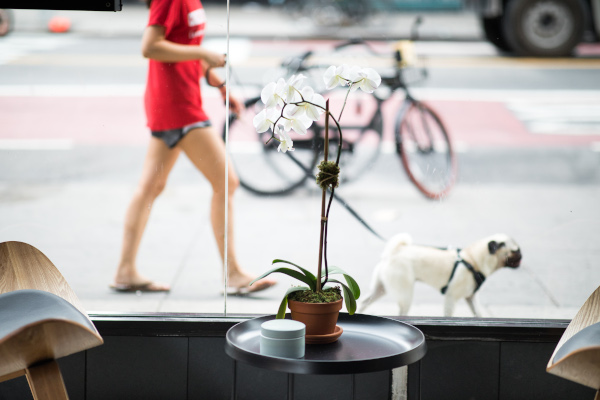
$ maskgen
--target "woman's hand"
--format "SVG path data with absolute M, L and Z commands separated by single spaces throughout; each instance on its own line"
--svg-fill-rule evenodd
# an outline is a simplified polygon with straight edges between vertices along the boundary
M 230 95 L 229 102 L 229 107 L 231 111 L 231 112 L 239 115 L 243 109 L 244 107 L 243 103 L 236 97 Z
M 244 107 L 243 102 L 239 100 L 236 96 L 230 94 L 229 101 L 229 107 L 231 112 L 237 114 L 238 114 L 242 111 Z M 219 88 L 221 94 L 224 102 L 226 101 L 226 88 L 227 87 L 223 86 Z
M 218 53 L 204 49 L 203 50 L 203 60 L 209 68 L 211 68 L 224 67 L 226 62 L 226 56 L 223 54 Z

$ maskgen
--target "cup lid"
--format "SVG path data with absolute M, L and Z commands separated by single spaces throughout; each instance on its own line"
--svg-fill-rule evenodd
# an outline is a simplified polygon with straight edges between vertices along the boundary
M 298 321 L 286 319 L 272 319 L 261 324 L 261 335 L 265 337 L 279 339 L 291 339 L 301 337 L 305 335 L 305 324 Z

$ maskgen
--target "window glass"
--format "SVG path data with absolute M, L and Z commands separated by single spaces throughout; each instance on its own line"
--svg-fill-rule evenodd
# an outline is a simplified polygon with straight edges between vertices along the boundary
M 0 241 L 21 240 L 42 250 L 64 275 L 89 311 L 275 314 L 286 291 L 299 282 L 279 273 L 268 276 L 278 284 L 258 292 L 247 281 L 281 264 L 271 265 L 274 259 L 288 260 L 316 274 L 319 257 L 322 192 L 315 183 L 316 165 L 323 157 L 323 115 L 302 136 L 290 130 L 294 151 L 283 153 L 269 131 L 257 133 L 253 119 L 265 107 L 259 95 L 264 87 L 299 72 L 307 76 L 303 84 L 326 96 L 343 132 L 340 181 L 327 220 L 327 266 L 342 268 L 360 284 L 361 298 L 374 300 L 363 312 L 381 315 L 398 315 L 399 311 L 417 316 L 442 316 L 455 295 L 454 316 L 473 316 L 466 298 L 473 294 L 481 317 L 571 318 L 600 282 L 598 222 L 600 144 L 598 43 L 582 43 L 575 48 L 573 57 L 536 57 L 548 43 L 529 36 L 531 47 L 516 46 L 521 58 L 499 49 L 517 40 L 492 33 L 508 30 L 493 19 L 480 20 L 480 10 L 463 9 L 460 3 L 436 0 L 427 2 L 300 1 L 232 3 L 229 19 L 223 3 L 204 2 L 207 21 L 203 47 L 216 53 L 228 53 L 229 71 L 214 69 L 217 81 L 228 79 L 229 103 L 246 102 L 245 110 L 229 119 L 227 145 L 236 179 L 228 181 L 228 227 L 210 211 L 226 191 L 224 179 L 215 188 L 184 153 L 179 156 L 159 197 L 135 208 L 142 224 L 148 217 L 135 261 L 143 277 L 172 287 L 170 293 L 121 293 L 111 289 L 122 253 L 128 210 L 139 191 L 150 139 L 143 105 L 148 63 L 141 54 L 141 40 L 149 14 L 143 4 L 127 0 L 119 13 L 12 10 L 13 30 L 0 38 Z M 327 90 L 323 76 L 328 67 L 344 65 L 375 69 L 384 80 L 372 95 L 358 88 L 345 98 L 347 87 Z M 224 136 L 226 116 L 221 90 L 202 81 L 203 106 L 218 137 Z M 228 236 L 228 280 L 226 289 L 216 233 Z M 334 121 L 330 121 L 329 157 L 335 159 L 339 140 Z M 152 182 L 160 183 L 166 167 L 163 163 Z M 335 50 L 350 39 L 360 42 Z M 218 168 L 216 162 L 206 167 L 211 174 Z M 302 64 L 297 57 L 312 52 Z M 399 83 L 408 86 L 409 99 Z
M 537 49 L 505 53 L 490 31 L 494 24 L 456 3 L 435 1 L 419 5 L 395 2 L 286 2 L 282 5 L 257 7 L 275 37 L 244 41 L 241 60 L 233 64 L 232 92 L 249 99 L 270 83 L 291 76 L 300 63 L 292 58 L 313 51 L 306 64 L 324 67 L 302 71 L 320 94 L 325 89 L 322 74 L 328 66 L 344 64 L 375 68 L 385 80 L 374 96 L 359 89 L 349 95 L 341 121 L 344 133 L 340 184 L 328 218 L 327 263 L 349 272 L 361 287 L 359 311 L 381 315 L 474 316 L 467 300 L 476 290 L 475 305 L 479 316 L 518 318 L 571 318 L 600 282 L 600 269 L 596 268 L 598 253 L 598 134 L 598 44 L 580 44 L 572 56 L 536 58 L 547 44 L 535 42 Z M 296 151 L 284 154 L 279 149 L 270 132 L 254 134 L 252 120 L 266 106 L 258 99 L 256 105 L 230 128 L 229 149 L 243 187 L 236 193 L 235 232 L 238 260 L 256 274 L 284 264 L 271 265 L 274 259 L 287 260 L 317 273 L 321 219 L 321 190 L 316 186 L 314 163 L 323 159 L 323 117 L 303 135 L 290 134 Z M 228 298 L 228 310 L 234 313 L 275 313 L 288 288 L 305 284 L 281 274 L 272 274 L 279 284 L 260 293 Z M 409 101 L 401 88 L 392 92 L 396 72 L 402 74 L 412 96 L 427 106 L 426 111 Z M 330 91 L 330 105 L 337 117 L 344 101 L 345 90 Z M 422 16 L 416 42 L 398 41 L 410 38 L 417 16 Z M 369 43 L 334 50 L 340 43 L 353 38 Z M 367 298 L 373 301 L 365 311 L 360 305 Z M 436 116 L 442 121 L 448 140 L 438 126 Z M 401 51 L 402 64 L 394 58 L 395 50 Z M 289 155 L 308 169 L 308 176 Z M 332 129 L 334 151 L 337 133 Z
M 115 13 L 35 10 L 10 10 L 12 29 L 0 41 L 0 241 L 25 241 L 43 251 L 64 275 L 89 311 L 148 312 L 192 311 L 222 313 L 224 309 L 221 272 L 222 264 L 211 227 L 210 209 L 213 187 L 182 151 L 169 176 L 168 182 L 156 202 L 146 195 L 132 207 L 133 199 L 140 199 L 140 192 L 157 191 L 168 167 L 168 160 L 150 168 L 149 188 L 140 184 L 147 169 L 145 165 L 151 139 L 144 109 L 144 93 L 149 63 L 142 55 L 142 35 L 148 22 L 148 10 L 144 3 L 124 0 L 123 11 Z M 171 286 L 171 293 L 120 293 L 108 287 L 115 282 L 117 267 L 121 262 L 135 263 L 143 278 Z M 203 46 L 218 55 L 225 53 L 226 9 L 209 3 L 206 8 L 207 23 Z M 203 106 L 215 128 L 216 141 L 224 155 L 220 131 L 224 118 L 223 100 L 219 90 L 202 84 Z M 131 219 L 142 225 L 147 220 L 135 259 L 132 250 L 122 255 L 124 241 L 133 242 Z M 197 38 L 204 24 L 203 14 L 194 10 L 187 29 Z M 186 104 L 185 92 L 170 105 L 176 110 Z M 214 191 L 223 193 L 223 174 Z M 166 111 L 158 119 L 166 119 L 172 111 Z

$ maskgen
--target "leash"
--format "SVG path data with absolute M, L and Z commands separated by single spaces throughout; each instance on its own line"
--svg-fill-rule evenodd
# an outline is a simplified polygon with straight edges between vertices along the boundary
M 334 192 L 334 199 L 343 205 L 351 215 L 355 217 L 362 225 L 377 237 L 382 240 L 384 241 L 387 239 L 385 239 L 380 235 L 359 216 L 357 212 L 350 207 L 345 201 L 336 194 Z
M 336 201 L 342 204 L 344 208 L 364 226 L 368 230 L 378 238 L 384 241 L 386 240 L 373 229 L 353 208 L 349 206 L 347 202 L 340 197 L 334 192 L 333 196 Z M 303 164 L 299 161 L 288 151 L 286 153 L 296 165 L 302 169 L 307 177 L 314 179 L 315 177 L 309 169 Z M 328 191 L 331 196 L 331 193 L 328 189 Z
M 457 260 L 456 260 L 448 282 L 445 286 L 441 288 L 441 293 L 445 294 L 452 279 L 459 264 L 462 264 L 470 271 L 474 278 L 476 283 L 476 287 L 473 293 L 477 292 L 485 280 L 485 276 L 481 272 L 476 270 L 472 265 L 460 257 L 460 249 L 457 249 Z

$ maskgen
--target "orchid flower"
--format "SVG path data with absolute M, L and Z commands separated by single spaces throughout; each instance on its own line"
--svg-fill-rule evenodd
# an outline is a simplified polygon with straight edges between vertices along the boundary
M 254 126 L 258 133 L 262 133 L 268 130 L 268 129 L 272 129 L 275 123 L 280 116 L 280 114 L 277 109 L 273 108 L 265 108 L 260 112 L 253 118 L 253 122 Z
M 280 138 L 279 141 L 280 143 L 278 147 L 278 153 L 280 150 L 283 154 L 284 153 L 288 151 L 292 151 L 296 150 L 293 147 L 293 142 L 290 137 L 288 133 L 283 130 L 280 126 L 277 126 L 276 131 Z
M 371 93 L 379 86 L 381 82 L 381 78 L 379 74 L 372 68 L 365 68 L 359 69 L 356 73 L 356 77 L 352 76 L 352 85 L 351 90 L 354 91 L 359 88 L 367 93 Z
M 297 117 L 305 114 L 310 120 L 315 121 L 319 119 L 325 108 L 325 100 L 323 96 L 317 93 L 310 87 L 306 86 L 301 91 L 302 98 L 304 101 L 294 105 L 295 107 L 290 108 L 289 115 Z
M 338 86 L 343 86 L 347 85 L 350 78 L 349 74 L 350 70 L 350 66 L 343 64 L 337 67 L 333 65 L 329 67 L 324 74 L 323 78 L 326 85 L 326 89 L 330 90 Z
M 266 85 L 261 92 L 261 99 L 267 108 L 272 108 L 278 105 L 283 105 L 284 101 L 283 99 L 286 83 L 284 79 L 280 78 L 276 83 L 272 82 Z
M 301 86 L 302 82 L 305 78 L 305 76 L 301 74 L 297 75 L 292 75 L 285 84 L 283 90 L 283 96 L 285 103 L 291 103 L 296 102 L 300 100 L 299 87 Z
M 310 118 L 305 115 L 301 113 L 300 114 L 292 115 L 297 107 L 288 107 L 283 110 L 283 116 L 282 120 L 283 128 L 287 131 L 293 130 L 297 133 L 303 135 L 307 134 L 307 129 L 311 126 L 313 122 Z

